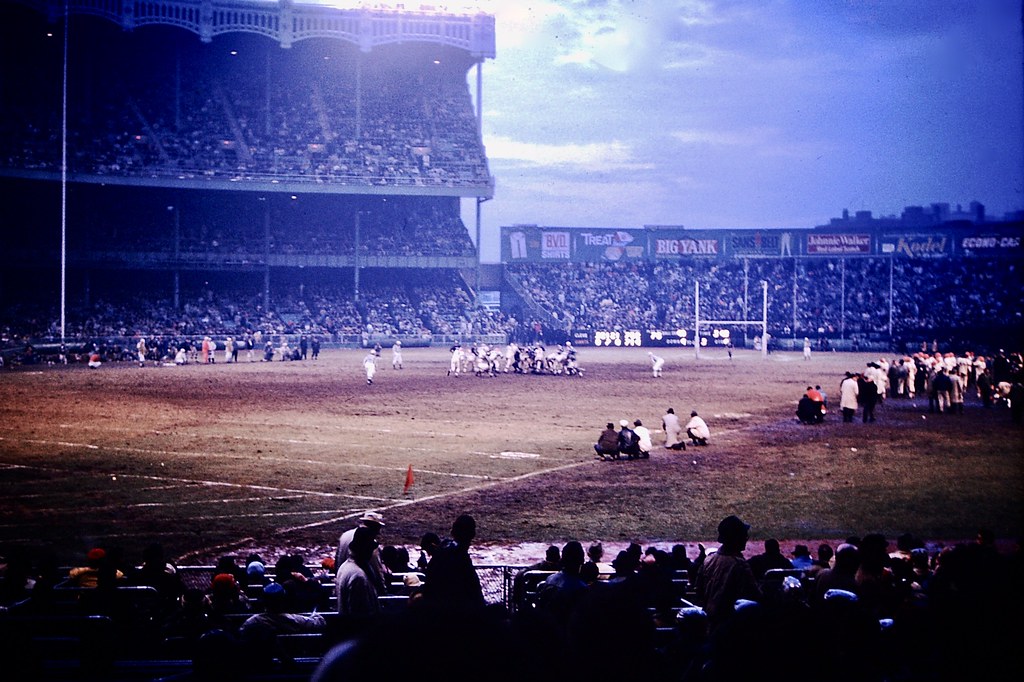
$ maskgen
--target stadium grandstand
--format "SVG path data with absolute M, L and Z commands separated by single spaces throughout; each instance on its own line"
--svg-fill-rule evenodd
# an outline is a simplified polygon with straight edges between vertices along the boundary
M 550 338 L 571 339 L 577 345 L 674 346 L 712 345 L 740 347 L 760 342 L 762 329 L 753 323 L 764 320 L 771 348 L 800 349 L 806 337 L 819 350 L 895 349 L 912 353 L 925 345 L 990 350 L 1018 346 L 1024 333 L 1020 301 L 1024 299 L 1024 222 L 1017 213 L 992 222 L 984 219 L 984 208 L 976 201 L 967 217 L 943 204 L 906 208 L 900 218 L 872 218 L 868 211 L 811 229 L 691 230 L 668 226 L 633 228 L 570 228 L 521 225 L 502 228 L 502 257 L 516 317 L 542 320 Z
M 5 31 L 0 62 L 0 180 L 5 198 L 3 272 L 0 284 L 5 334 L 10 340 L 149 335 L 240 335 L 259 329 L 269 335 L 305 332 L 352 343 L 387 334 L 414 338 L 461 329 L 489 330 L 502 322 L 486 311 L 474 320 L 477 250 L 461 217 L 461 201 L 490 199 L 494 189 L 481 139 L 479 95 L 475 110 L 467 76 L 475 65 L 479 93 L 482 61 L 494 57 L 494 16 L 384 7 L 341 9 L 287 2 L 170 0 L 143 3 L 76 0 L 65 4 L 42 1 L 0 4 Z
M 14 359 L 28 346 L 55 349 L 60 341 L 131 349 L 137 336 L 194 340 L 312 335 L 331 345 L 363 346 L 400 338 L 407 345 L 516 341 L 592 345 L 754 345 L 767 331 L 770 349 L 800 347 L 806 336 L 820 349 L 917 348 L 937 341 L 944 347 L 1017 347 L 1023 335 L 1022 220 L 1020 213 L 993 220 L 976 201 L 966 211 L 943 204 L 907 208 L 899 218 L 873 218 L 863 211 L 812 229 L 707 230 L 668 226 L 598 228 L 515 225 L 501 228 L 501 265 L 480 264 L 480 206 L 495 194 L 481 135 L 482 64 L 495 56 L 494 16 L 405 6 L 341 9 L 290 2 L 167 0 L 141 3 L 82 0 L 67 2 L 68 32 L 61 3 L 28 0 L 0 4 L 6 33 L 0 49 L 0 181 L 5 199 L 0 279 L 0 346 Z M 476 201 L 476 226 L 464 224 L 461 202 Z

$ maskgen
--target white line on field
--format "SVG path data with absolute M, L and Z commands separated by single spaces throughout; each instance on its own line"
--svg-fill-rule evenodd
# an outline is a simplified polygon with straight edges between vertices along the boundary
M 23 439 L 19 442 L 41 445 L 57 445 L 65 447 L 85 447 L 90 449 L 143 454 L 185 457 L 215 457 L 251 460 L 255 457 L 259 463 L 277 462 L 293 464 L 302 463 L 321 466 L 327 464 L 353 468 L 397 472 L 406 472 L 406 467 L 383 466 L 340 460 L 328 461 L 267 456 L 261 455 L 182 451 L 122 446 L 98 446 L 89 444 L 38 439 Z M 427 473 L 456 478 L 463 478 L 483 480 L 489 480 L 493 477 L 483 475 L 422 470 Z M 0 441 L 8 440 L 0 435 Z M 416 450 L 431 451 L 430 449 L 420 449 Z
M 396 501 L 392 504 L 377 508 L 376 511 L 385 511 L 430 501 L 434 501 L 465 494 L 501 485 L 518 482 L 535 476 L 539 476 L 588 465 L 592 463 L 588 458 L 588 460 L 535 471 L 508 478 L 493 480 L 477 485 L 415 499 Z M 329 524 L 334 524 L 357 517 L 363 511 L 359 511 L 328 519 L 298 526 L 280 529 L 279 533 L 284 533 L 318 527 Z

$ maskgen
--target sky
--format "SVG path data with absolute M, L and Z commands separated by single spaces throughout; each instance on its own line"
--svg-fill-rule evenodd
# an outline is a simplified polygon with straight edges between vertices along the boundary
M 483 262 L 500 260 L 499 227 L 519 223 L 559 226 L 624 227 L 679 224 L 689 228 L 811 228 L 841 214 L 843 209 L 872 211 L 874 215 L 898 215 L 905 206 L 981 201 L 991 217 L 1024 208 L 1024 133 L 1021 1 L 1017 0 L 589 0 L 505 1 L 473 3 L 496 17 L 496 58 L 483 63 L 483 136 L 495 184 L 495 197 L 481 206 Z M 466 202 L 465 221 L 475 237 L 475 202 Z M 475 93 L 475 71 L 468 78 Z
M 684 226 L 688 228 L 811 228 L 849 211 L 870 210 L 875 216 L 899 215 L 907 205 L 983 203 L 991 217 L 1024 208 L 1024 132 L 1021 0 L 505 0 L 453 1 L 428 3 L 453 10 L 478 8 L 496 16 L 496 58 L 483 63 L 483 138 L 495 185 L 494 198 L 481 206 L 481 261 L 500 261 L 499 227 L 516 224 L 592 227 Z M 475 238 L 475 201 L 463 201 L 463 218 Z M 475 69 L 467 77 L 475 96 Z

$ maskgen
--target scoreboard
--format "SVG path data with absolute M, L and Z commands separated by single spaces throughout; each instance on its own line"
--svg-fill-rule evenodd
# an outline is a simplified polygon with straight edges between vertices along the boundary
M 573 337 L 577 342 L 582 341 L 588 345 L 599 346 L 624 347 L 693 347 L 696 337 L 692 330 L 683 329 L 673 330 L 657 330 L 653 329 L 641 330 L 624 330 L 574 332 Z M 725 347 L 731 343 L 731 331 L 723 328 L 719 329 L 702 330 L 699 340 L 700 347 L 717 346 Z

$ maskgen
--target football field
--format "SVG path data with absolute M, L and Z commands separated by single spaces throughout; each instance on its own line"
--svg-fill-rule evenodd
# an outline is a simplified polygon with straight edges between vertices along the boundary
M 970 538 L 984 525 L 1003 538 L 1018 539 L 1021 533 L 1024 433 L 1005 408 L 983 409 L 971 390 L 964 415 L 928 414 L 927 399 L 889 399 L 879 408 L 876 424 L 843 424 L 838 416 L 838 387 L 845 371 L 861 371 L 875 354 L 815 353 L 808 362 L 798 353 L 735 352 L 731 360 L 723 350 L 665 349 L 664 377 L 652 378 L 646 348 L 581 348 L 582 376 L 547 375 L 449 376 L 447 348 L 407 348 L 402 370 L 392 369 L 390 350 L 384 349 L 373 385 L 366 385 L 361 350 L 327 350 L 315 361 L 222 363 L 176 367 L 113 363 L 92 371 L 83 366 L 23 368 L 0 373 L 0 512 L 0 548 L 16 545 L 52 550 L 65 565 L 76 562 L 93 546 L 116 547 L 132 558 L 153 541 L 182 563 L 205 563 L 224 553 L 296 548 L 310 556 L 328 553 L 337 536 L 365 509 L 378 509 L 387 521 L 382 543 L 414 546 L 426 530 L 445 535 L 458 513 L 474 514 L 481 548 L 583 541 L 662 543 L 714 540 L 718 520 L 735 512 L 752 525 L 752 539 L 837 539 L 879 531 L 893 539 L 906 531 L 935 542 Z M 655 448 L 649 460 L 608 462 L 596 460 L 592 446 L 607 421 L 641 419 L 661 444 L 661 415 L 672 406 L 683 421 L 696 409 L 711 426 L 711 445 L 679 452 Z M 833 406 L 825 425 L 802 426 L 793 417 L 797 401 L 808 385 L 821 384 Z

